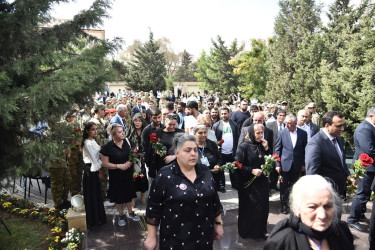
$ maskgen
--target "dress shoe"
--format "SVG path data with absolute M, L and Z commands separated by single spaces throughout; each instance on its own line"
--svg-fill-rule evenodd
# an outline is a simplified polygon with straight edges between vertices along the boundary
M 349 222 L 347 223 L 349 227 L 361 232 L 365 232 L 365 234 L 368 230 L 358 222 L 353 223 L 349 223 Z
M 363 215 L 359 220 L 361 222 L 363 222 L 367 224 L 368 226 L 370 224 L 370 220 Z
M 225 193 L 226 191 L 225 187 L 221 187 L 219 190 L 220 192 Z
M 290 213 L 289 212 L 289 207 L 286 205 L 282 205 L 281 209 L 281 213 L 286 214 Z

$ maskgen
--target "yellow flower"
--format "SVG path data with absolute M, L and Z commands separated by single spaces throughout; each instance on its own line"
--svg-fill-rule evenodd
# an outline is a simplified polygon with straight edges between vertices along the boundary
M 57 244 L 59 241 L 60 236 L 56 236 L 55 241 Z
M 2 206 L 4 207 L 2 208 L 7 208 L 13 204 L 10 202 L 6 202 L 5 203 L 4 202 Z

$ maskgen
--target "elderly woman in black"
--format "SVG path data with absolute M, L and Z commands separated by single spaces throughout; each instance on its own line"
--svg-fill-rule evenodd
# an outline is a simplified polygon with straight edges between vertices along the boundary
M 264 156 L 270 154 L 267 141 L 263 139 L 264 126 L 261 124 L 254 124 L 249 127 L 248 135 L 249 139 L 247 139 L 241 143 L 237 150 L 235 159 L 242 164 L 242 168 L 239 172 L 239 181 L 238 196 L 239 200 L 238 231 L 241 238 L 265 238 L 268 236 L 267 231 L 267 222 L 269 211 L 269 202 L 268 179 L 263 173 L 260 166 L 265 163 Z M 246 183 L 251 180 L 255 175 L 256 177 L 255 181 L 250 186 L 245 187 Z
M 208 128 L 203 124 L 197 124 L 193 130 L 193 133 L 197 141 L 199 155 L 198 162 L 202 164 L 207 166 L 210 170 L 213 176 L 215 183 L 215 189 L 218 190 L 219 188 L 220 175 L 218 174 L 221 161 L 221 155 L 219 152 L 217 144 L 211 140 L 207 139 Z
M 177 121 L 178 119 L 178 115 L 176 114 L 167 114 L 165 118 L 164 125 L 166 126 L 163 128 L 159 128 L 156 132 L 157 138 L 159 138 L 159 142 L 162 143 L 165 148 L 166 155 L 162 157 L 155 152 L 153 153 L 154 157 L 156 170 L 157 172 L 163 167 L 168 164 L 169 164 L 173 161 L 175 161 L 176 157 L 174 153 L 174 149 L 171 149 L 172 147 L 174 135 L 177 133 L 183 132 L 184 131 L 180 129 L 179 130 Z
M 332 187 L 331 183 L 319 175 L 308 175 L 300 178 L 293 186 L 290 196 L 290 205 L 292 212 L 289 219 L 285 219 L 276 224 L 269 237 L 263 249 L 270 250 L 295 249 L 298 250 L 310 249 L 317 250 L 324 249 L 337 250 L 350 250 L 354 249 L 353 242 L 353 237 L 346 223 L 338 220 L 338 215 L 341 209 L 341 203 L 339 197 Z
M 125 135 L 132 143 L 139 152 L 143 152 L 143 150 L 141 140 L 141 135 L 143 130 L 146 126 L 147 125 L 141 113 L 137 113 L 132 117 L 132 122 L 130 126 L 126 131 Z M 148 184 L 146 170 L 145 165 L 143 160 L 142 158 L 141 163 L 138 167 L 134 166 L 134 171 L 136 171 L 142 173 L 144 177 L 139 177 L 134 180 L 135 190 L 137 192 L 141 192 L 141 199 L 142 203 L 145 203 L 146 199 L 145 197 L 145 193 L 148 189 Z M 136 169 L 139 168 L 141 169 Z
M 178 134 L 174 141 L 176 152 L 177 161 L 161 169 L 152 184 L 146 210 L 146 219 L 148 231 L 148 235 L 145 243 L 146 249 L 155 249 L 157 242 L 156 235 L 157 227 L 160 223 L 159 249 L 212 249 L 213 239 L 220 239 L 223 235 L 223 230 L 221 217 L 222 207 L 218 196 L 215 190 L 213 180 L 208 167 L 198 164 L 198 151 L 195 137 L 187 134 Z
M 120 215 L 118 222 L 118 226 L 125 226 L 125 216 L 123 213 L 123 205 L 125 202 L 128 212 L 126 216 L 134 221 L 138 221 L 141 219 L 134 212 L 132 209 L 132 199 L 136 197 L 135 189 L 133 183 L 133 173 L 132 162 L 129 161 L 129 154 L 132 147 L 129 140 L 125 138 L 122 125 L 114 123 L 109 125 L 107 129 L 113 139 L 103 146 L 100 152 L 102 156 L 101 158 L 103 166 L 109 169 L 108 173 L 109 175 L 109 188 L 108 195 L 111 202 L 115 202 L 117 208 Z

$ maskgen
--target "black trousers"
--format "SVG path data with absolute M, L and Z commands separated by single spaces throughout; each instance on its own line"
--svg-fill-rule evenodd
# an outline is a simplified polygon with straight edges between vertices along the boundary
M 366 211 L 366 205 L 370 198 L 371 194 L 371 185 L 374 179 L 375 173 L 371 172 L 367 172 L 367 174 L 361 179 L 359 179 L 356 194 L 352 201 L 352 203 L 349 218 L 348 216 L 347 222 L 352 223 L 358 222 L 364 215 Z
M 282 205 L 288 205 L 290 189 L 299 178 L 301 173 L 301 170 L 296 170 L 293 165 L 292 165 L 290 170 L 287 172 L 281 171 L 282 181 L 280 181 L 280 200 Z

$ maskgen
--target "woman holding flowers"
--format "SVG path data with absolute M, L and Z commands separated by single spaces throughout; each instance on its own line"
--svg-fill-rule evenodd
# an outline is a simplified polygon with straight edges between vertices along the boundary
M 128 212 L 126 216 L 134 221 L 138 221 L 141 219 L 134 212 L 132 209 L 132 199 L 136 197 L 135 189 L 133 183 L 133 173 L 132 162 L 128 159 L 133 145 L 131 145 L 129 141 L 125 136 L 123 130 L 122 125 L 116 123 L 108 125 L 107 129 L 113 139 L 103 146 L 100 152 L 102 156 L 102 165 L 108 169 L 109 179 L 109 189 L 108 194 L 110 201 L 115 203 L 119 213 L 118 226 L 126 226 L 125 217 L 123 213 L 123 205 L 125 202 Z
M 134 144 L 137 151 L 139 152 L 143 152 L 141 140 L 141 135 L 143 130 L 146 126 L 147 125 L 141 113 L 137 113 L 132 117 L 132 122 L 129 129 L 126 130 L 126 138 L 127 138 Z M 143 160 L 141 159 L 140 169 L 134 169 L 136 175 L 135 177 L 133 173 L 134 179 L 135 191 L 137 192 L 141 192 L 141 202 L 144 204 L 146 201 L 145 193 L 148 189 L 148 184 L 145 165 Z
M 202 164 L 207 166 L 210 170 L 213 176 L 215 182 L 215 186 L 216 192 L 220 188 L 219 185 L 220 178 L 219 171 L 221 163 L 221 155 L 219 152 L 217 144 L 209 139 L 207 139 L 208 128 L 203 124 L 197 124 L 193 130 L 193 133 L 197 141 L 199 157 L 198 158 L 198 162 Z
M 97 135 L 97 125 L 93 122 L 88 122 L 85 126 L 83 133 L 82 143 L 83 153 L 83 160 L 85 164 L 84 174 L 83 179 L 83 190 L 84 200 L 86 212 L 86 220 L 88 229 L 94 225 L 100 225 L 106 223 L 106 215 L 101 194 L 100 173 L 99 169 L 103 166 L 99 156 L 100 147 L 94 139 Z
M 238 229 L 240 237 L 245 238 L 268 238 L 267 227 L 267 222 L 269 211 L 269 201 L 268 178 L 263 173 L 260 166 L 265 163 L 264 156 L 270 154 L 271 154 L 267 141 L 263 139 L 264 126 L 261 124 L 254 124 L 249 127 L 248 135 L 248 139 L 241 143 L 237 150 L 235 159 L 242 164 L 242 168 L 238 170 L 239 172 L 239 185 L 238 192 L 239 204 Z M 245 185 L 252 180 L 254 176 L 256 176 L 255 180 L 249 185 Z
M 158 141 L 164 148 L 161 153 L 159 150 L 153 150 L 154 152 L 155 167 L 157 172 L 163 167 L 171 163 L 177 159 L 172 148 L 173 140 L 175 134 L 181 132 L 185 132 L 178 128 L 178 122 L 177 124 L 178 114 L 167 114 L 165 118 L 165 122 L 164 123 L 165 127 L 160 129 L 156 130 L 156 137 Z

